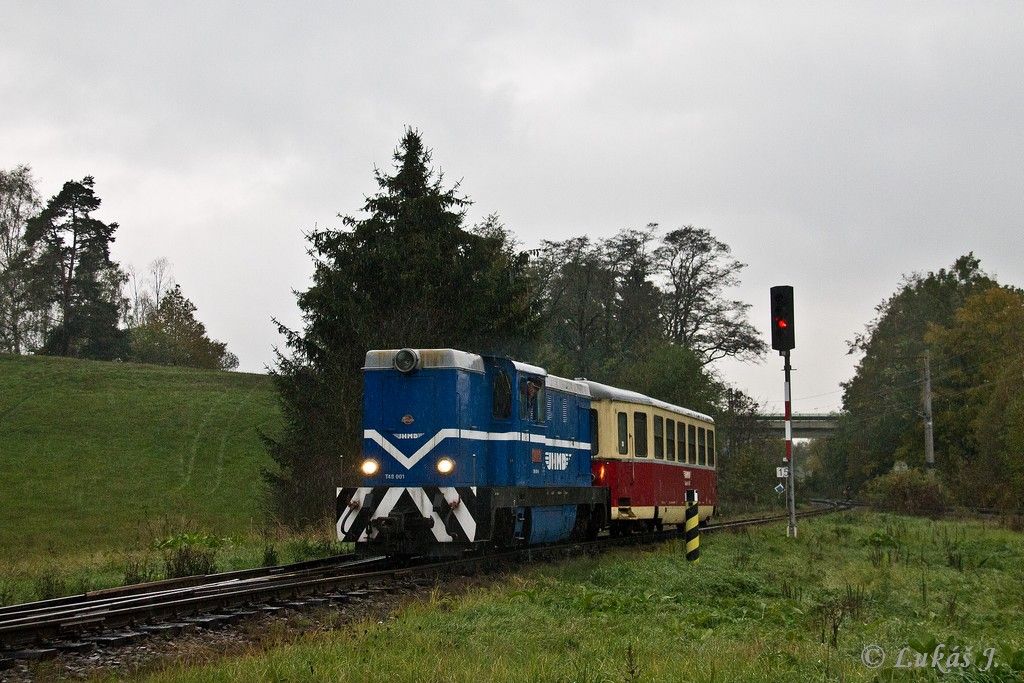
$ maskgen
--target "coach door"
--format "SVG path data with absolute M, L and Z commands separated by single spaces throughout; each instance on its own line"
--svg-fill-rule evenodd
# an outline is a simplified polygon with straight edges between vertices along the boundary
M 545 420 L 547 412 L 547 399 L 544 378 L 534 375 L 518 374 L 518 413 L 521 456 L 517 464 L 517 484 L 523 486 L 536 486 L 543 484 L 545 445 Z

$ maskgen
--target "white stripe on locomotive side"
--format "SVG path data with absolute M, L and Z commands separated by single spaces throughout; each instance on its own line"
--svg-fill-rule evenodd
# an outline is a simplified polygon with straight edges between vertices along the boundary
M 526 432 L 489 432 L 451 428 L 440 430 L 410 456 L 405 454 L 376 430 L 370 429 L 364 430 L 364 439 L 370 439 L 379 445 L 391 456 L 409 470 L 432 451 L 444 440 L 450 438 L 458 438 L 487 441 L 524 441 L 559 448 L 565 448 L 590 451 L 592 445 L 588 442 L 578 442 L 570 440 L 548 438 L 543 435 Z

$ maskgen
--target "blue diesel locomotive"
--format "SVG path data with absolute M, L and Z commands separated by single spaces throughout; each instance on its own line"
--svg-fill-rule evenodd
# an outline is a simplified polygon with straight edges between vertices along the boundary
M 593 421 L 588 384 L 549 375 L 542 368 L 494 356 L 483 356 L 450 349 L 370 350 L 364 365 L 363 447 L 360 466 L 362 486 L 337 489 L 337 531 L 339 539 L 356 543 L 360 551 L 391 555 L 455 555 L 470 550 L 539 544 L 574 538 L 593 538 L 606 523 L 609 489 L 592 486 L 591 452 Z

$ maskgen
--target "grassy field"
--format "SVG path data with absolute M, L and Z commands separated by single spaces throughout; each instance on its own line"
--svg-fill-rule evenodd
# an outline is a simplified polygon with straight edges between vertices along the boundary
M 158 681 L 332 680 L 337 681 L 732 681 L 1019 680 L 1024 660 L 1024 535 L 978 522 L 937 522 L 867 513 L 844 513 L 802 522 L 800 539 L 788 541 L 780 524 L 744 532 L 707 535 L 700 564 L 688 565 L 678 542 L 647 551 L 625 551 L 526 570 L 456 596 L 441 595 L 410 602 L 389 620 L 361 622 L 199 666 L 176 665 L 151 675 Z M 951 652 L 964 653 L 969 646 L 977 664 L 945 674 L 933 669 L 895 668 L 904 647 L 903 663 L 914 663 L 914 647 L 933 653 L 940 642 L 944 667 Z M 887 653 L 882 667 L 869 668 L 861 655 L 870 644 Z M 992 648 L 993 666 L 985 672 L 977 669 L 987 663 L 986 648 Z M 879 651 L 872 650 L 867 659 L 875 664 Z
M 269 460 L 257 436 L 257 429 L 274 429 L 280 420 L 270 379 L 261 375 L 38 357 L 0 357 L 0 568 L 17 573 L 19 567 L 59 557 L 62 565 L 90 562 L 89 557 L 128 548 L 145 548 L 162 536 L 184 529 L 201 529 L 220 536 L 246 535 L 260 524 L 260 470 Z

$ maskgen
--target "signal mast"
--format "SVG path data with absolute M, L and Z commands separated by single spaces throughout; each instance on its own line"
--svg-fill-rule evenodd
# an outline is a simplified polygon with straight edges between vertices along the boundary
M 783 460 L 786 470 L 788 507 L 789 517 L 787 536 L 795 538 L 797 534 L 795 503 L 795 465 L 793 461 L 792 436 L 791 379 L 790 352 L 795 346 L 793 287 L 788 285 L 771 287 L 772 346 L 784 359 L 784 387 L 785 455 Z

